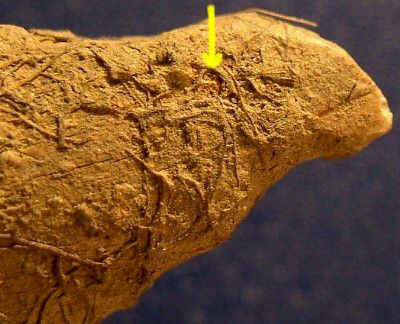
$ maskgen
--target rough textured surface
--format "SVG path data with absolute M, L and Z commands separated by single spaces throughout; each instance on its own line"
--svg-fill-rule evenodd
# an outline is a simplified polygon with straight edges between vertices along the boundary
M 1 269 L 0 311 L 6 323 L 98 322 L 112 311 L 130 306 L 162 273 L 192 257 L 211 249 L 227 239 L 264 191 L 299 163 L 316 158 L 339 158 L 354 154 L 391 128 L 391 116 L 382 93 L 344 50 L 309 31 L 251 13 L 243 13 L 218 18 L 219 51 L 224 54 L 224 63 L 214 71 L 205 69 L 198 54 L 207 49 L 207 22 L 150 38 L 139 37 L 109 40 L 87 40 L 70 34 L 39 30 L 27 31 L 18 27 L 2 25 L 0 29 L 1 87 L 0 91 L 1 137 L 0 229 Z

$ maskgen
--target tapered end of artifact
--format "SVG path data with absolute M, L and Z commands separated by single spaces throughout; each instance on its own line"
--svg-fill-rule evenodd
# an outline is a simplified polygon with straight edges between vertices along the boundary
M 379 138 L 390 132 L 393 126 L 393 115 L 389 107 L 388 102 L 380 90 L 376 87 L 373 88 L 375 89 L 365 96 L 365 102 L 361 107 L 360 113 L 354 115 L 352 122 L 356 125 L 363 125 L 359 128 L 355 127 L 358 131 L 347 134 L 346 138 L 343 141 L 344 146 L 338 145 L 343 149 L 331 154 L 333 155 L 324 156 L 324 159 L 331 160 L 339 159 L 353 155 L 359 152 Z
M 360 114 L 359 117 L 365 118 L 366 125 L 362 131 L 358 134 L 359 138 L 359 146 L 355 148 L 359 150 L 363 149 L 377 139 L 388 133 L 392 129 L 393 119 L 393 115 L 388 105 L 388 102 L 380 90 L 376 87 L 370 94 L 366 96 L 367 102 L 364 104 L 365 114 Z
M 382 95 L 383 96 L 379 96 L 379 100 L 380 104 L 377 108 L 378 112 L 377 114 L 379 117 L 379 124 L 378 122 L 376 128 L 375 132 L 372 132 L 370 136 L 371 140 L 372 141 L 384 135 L 389 132 L 392 128 L 393 120 L 393 115 L 389 108 L 388 103 L 385 97 Z

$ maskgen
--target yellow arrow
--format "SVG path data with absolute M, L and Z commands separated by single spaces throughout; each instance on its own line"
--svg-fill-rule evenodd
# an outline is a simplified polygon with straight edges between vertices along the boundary
M 207 6 L 208 18 L 208 23 L 209 31 L 208 29 L 209 47 L 209 52 L 207 53 L 202 52 L 202 57 L 205 64 L 210 68 L 216 68 L 222 61 L 222 54 L 220 53 L 216 53 L 216 41 L 215 18 L 215 6 L 213 5 L 209 5 Z

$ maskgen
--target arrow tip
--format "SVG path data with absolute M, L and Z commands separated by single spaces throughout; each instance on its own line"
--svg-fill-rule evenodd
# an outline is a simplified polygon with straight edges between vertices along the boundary
M 220 53 L 212 54 L 206 53 L 202 53 L 203 62 L 210 68 L 215 68 L 221 64 L 222 60 L 222 54 Z

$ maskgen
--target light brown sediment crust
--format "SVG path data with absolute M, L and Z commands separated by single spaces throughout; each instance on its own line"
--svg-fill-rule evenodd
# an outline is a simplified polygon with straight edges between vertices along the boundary
M 140 296 L 166 271 L 198 255 L 211 250 L 230 238 L 234 230 L 247 216 L 258 199 L 275 183 L 297 165 L 316 158 L 335 159 L 355 154 L 391 129 L 392 115 L 380 90 L 344 49 L 310 31 L 250 11 L 216 17 L 217 35 L 217 51 L 223 53 L 223 63 L 214 70 L 205 68 L 200 54 L 207 51 L 207 21 L 151 37 L 135 37 L 87 39 L 65 31 L 29 30 L 9 25 L 0 25 L 0 323 L 99 323 L 110 313 L 136 304 Z

